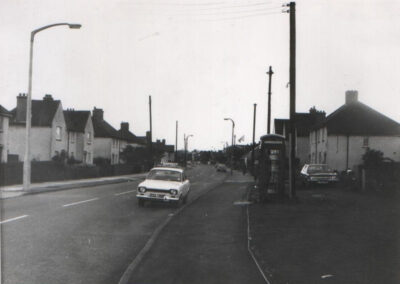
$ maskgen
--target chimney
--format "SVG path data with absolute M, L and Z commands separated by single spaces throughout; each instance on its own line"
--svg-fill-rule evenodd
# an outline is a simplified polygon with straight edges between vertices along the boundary
M 165 145 L 166 140 L 164 139 L 162 139 L 162 144 Z
M 103 121 L 103 113 L 104 113 L 102 109 L 94 107 L 92 114 L 93 114 L 93 118 L 98 121 Z
M 356 90 L 348 90 L 347 92 L 346 90 L 345 97 L 345 103 L 347 104 L 354 103 L 358 101 L 358 91 Z
M 128 131 L 129 131 L 129 123 L 127 122 L 121 122 L 121 128 L 120 126 L 121 130 Z
M 50 101 L 54 101 L 54 100 L 51 94 L 45 94 L 44 98 L 43 96 L 43 101 L 49 102 Z
M 19 122 L 25 122 L 26 120 L 27 102 L 27 95 L 23 93 L 21 93 L 17 96 L 17 100 L 16 117 L 16 121 Z

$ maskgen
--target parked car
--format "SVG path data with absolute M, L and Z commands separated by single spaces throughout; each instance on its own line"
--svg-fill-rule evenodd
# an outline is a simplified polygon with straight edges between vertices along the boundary
M 217 172 L 227 172 L 227 169 L 226 165 L 222 164 L 217 164 L 216 167 Z
M 334 184 L 338 182 L 339 181 L 338 176 L 338 174 L 331 169 L 329 167 L 327 164 L 305 164 L 302 169 L 300 173 L 302 185 L 303 185 L 307 187 L 313 184 Z
M 190 182 L 187 177 L 184 169 L 177 167 L 156 167 L 151 169 L 144 181 L 138 185 L 136 198 L 137 198 L 139 206 L 143 206 L 145 201 L 155 201 L 170 202 L 179 205 L 183 203 L 186 203 L 190 189 Z

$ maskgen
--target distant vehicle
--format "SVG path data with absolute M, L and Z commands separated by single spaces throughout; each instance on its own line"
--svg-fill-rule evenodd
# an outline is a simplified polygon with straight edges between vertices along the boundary
M 338 176 L 338 174 L 331 169 L 329 167 L 327 164 L 305 164 L 300 172 L 302 184 L 307 187 L 313 184 L 334 184 L 338 182 L 339 181 Z
M 227 172 L 227 169 L 226 165 L 222 164 L 217 164 L 216 167 L 217 172 Z
M 151 169 L 144 181 L 138 185 L 136 198 L 137 197 L 139 206 L 143 206 L 146 201 L 154 201 L 171 202 L 178 206 L 184 203 L 186 203 L 190 189 L 190 182 L 187 177 L 184 169 L 177 167 L 156 167 Z

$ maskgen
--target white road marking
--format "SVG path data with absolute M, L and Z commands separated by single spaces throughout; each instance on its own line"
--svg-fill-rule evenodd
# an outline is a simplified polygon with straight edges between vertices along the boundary
M 94 199 L 90 199 L 76 202 L 63 205 L 63 207 L 66 207 L 80 204 L 92 201 L 98 200 L 100 198 L 92 198 Z
M 116 196 L 117 196 L 130 193 L 136 192 L 136 190 L 130 190 L 132 191 L 128 191 L 114 194 Z
M 3 224 L 9 222 L 18 220 L 29 216 L 30 215 L 22 215 L 20 216 L 8 219 L 5 220 L 0 222 L 0 224 Z

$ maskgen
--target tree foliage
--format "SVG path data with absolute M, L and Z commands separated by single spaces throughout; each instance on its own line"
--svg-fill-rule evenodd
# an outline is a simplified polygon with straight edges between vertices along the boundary
M 376 168 L 380 167 L 383 162 L 383 152 L 381 152 L 381 151 L 368 148 L 367 149 L 365 153 L 362 157 L 363 163 L 366 168 Z

